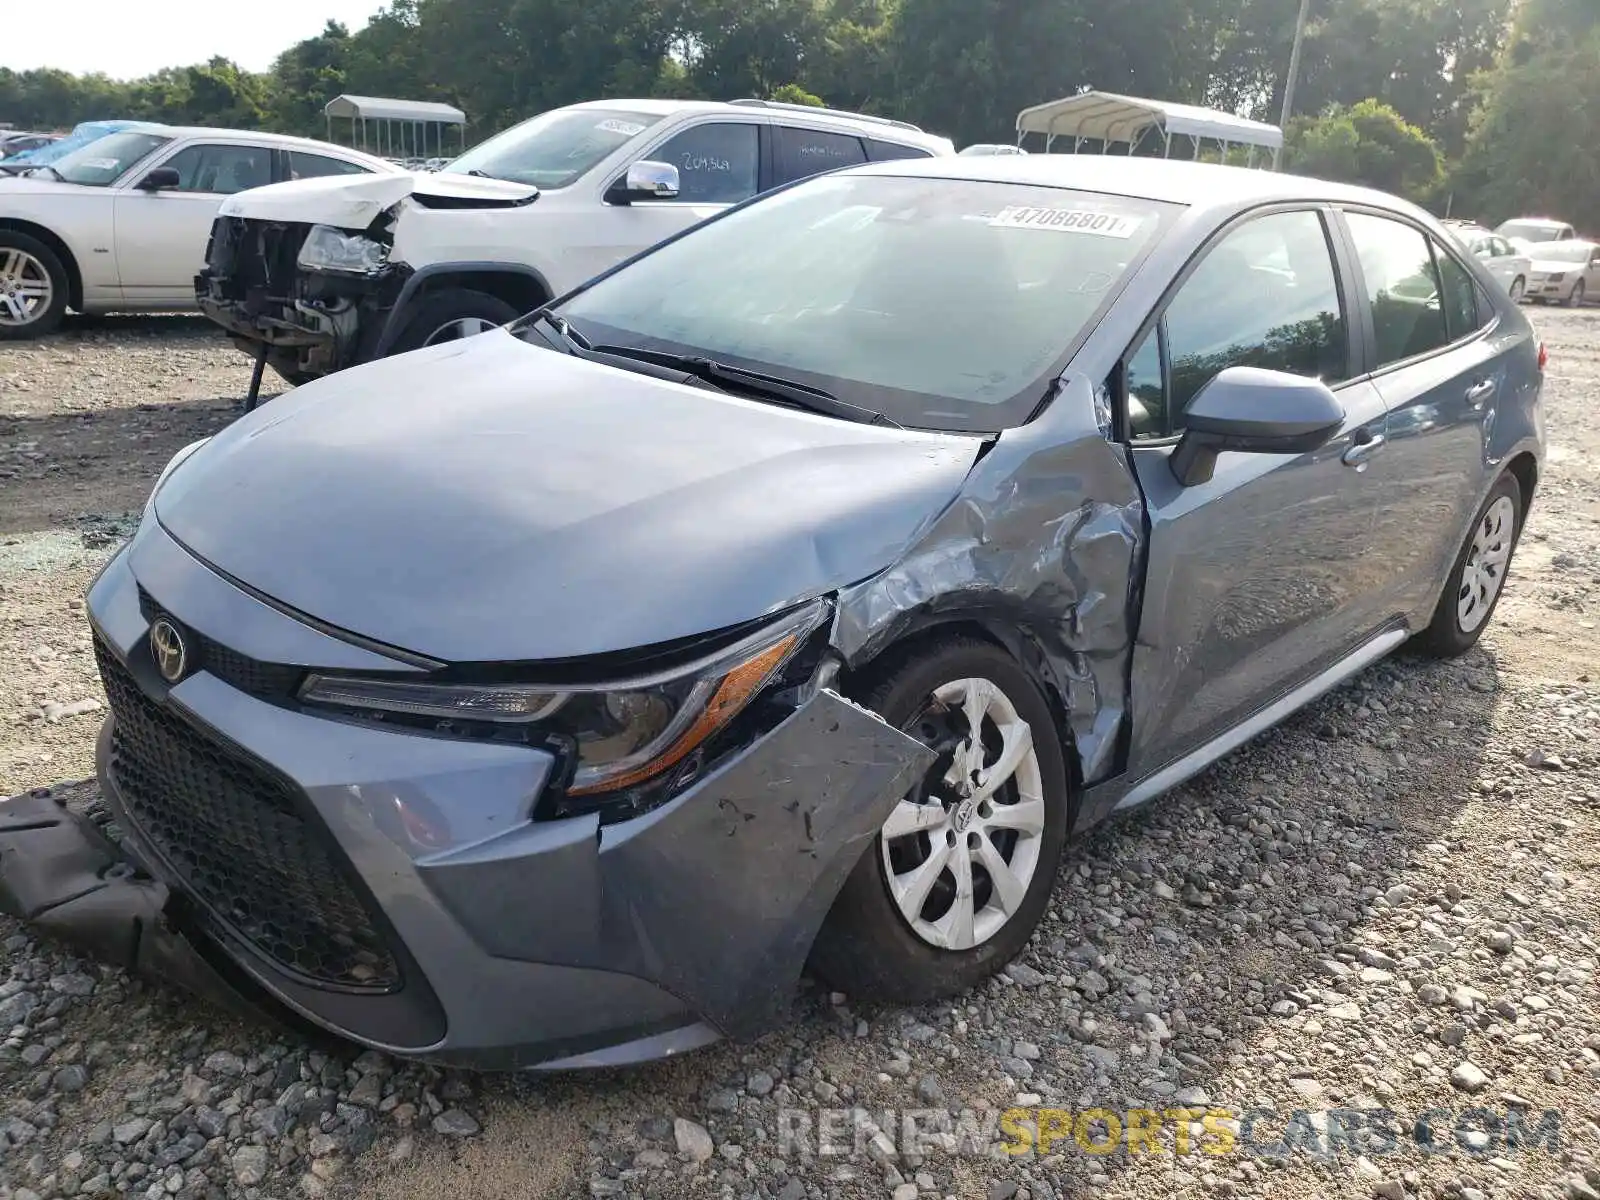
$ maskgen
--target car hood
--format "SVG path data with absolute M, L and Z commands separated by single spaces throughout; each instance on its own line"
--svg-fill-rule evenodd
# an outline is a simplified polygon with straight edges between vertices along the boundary
M 89 193 L 104 195 L 109 194 L 107 189 L 63 182 L 46 175 L 0 175 L 0 213 L 3 213 L 8 203 L 35 201 L 51 197 L 82 196 Z
M 409 196 L 424 205 L 484 208 L 516 207 L 538 198 L 538 188 L 508 181 L 457 174 L 399 172 L 388 174 L 327 176 L 268 185 L 237 194 L 222 202 L 219 215 L 250 219 L 325 224 L 351 229 L 365 229 L 379 214 Z
M 1537 272 L 1549 274 L 1554 273 L 1577 273 L 1586 269 L 1586 264 L 1582 263 L 1564 262 L 1549 260 L 1544 260 L 1534 256 L 1531 260 L 1531 268 Z
M 982 444 L 981 439 L 874 427 L 780 408 L 577 360 L 498 331 L 347 370 L 296 389 L 230 426 L 172 472 L 154 500 L 156 515 L 166 531 L 220 572 L 319 621 L 401 649 L 450 662 L 560 659 L 649 646 L 733 626 L 868 577 L 891 565 L 956 496 Z

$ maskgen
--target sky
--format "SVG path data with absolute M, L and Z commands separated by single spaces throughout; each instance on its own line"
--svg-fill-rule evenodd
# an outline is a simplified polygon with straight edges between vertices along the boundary
M 339 19 L 354 31 L 382 6 L 382 0 L 268 0 L 264 4 L 237 0 L 0 0 L 0 66 L 20 70 L 52 66 L 75 73 L 101 72 L 116 78 L 138 78 L 164 67 L 190 65 L 221 55 L 252 71 L 264 71 L 278 54 L 299 40 L 319 34 L 328 19 Z

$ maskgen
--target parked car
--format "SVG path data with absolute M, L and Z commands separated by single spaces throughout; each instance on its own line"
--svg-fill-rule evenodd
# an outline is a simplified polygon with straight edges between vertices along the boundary
M 295 384 L 391 353 L 476 334 L 505 323 L 649 246 L 762 191 L 823 171 L 873 160 L 953 154 L 952 144 L 904 123 L 810 107 L 755 101 L 724 103 L 614 99 L 545 112 L 473 148 L 433 173 L 323 185 L 274 187 L 224 204 L 196 290 L 197 304 L 253 356 L 265 344 L 273 369 Z
M 2 160 L 47 146 L 60 139 L 61 134 L 18 132 L 0 135 L 0 160 Z
M 1541 466 L 1544 350 L 1505 290 L 1426 213 L 1389 195 L 1275 173 L 1151 159 L 1053 155 L 880 162 L 805 180 L 683 233 L 502 330 L 365 365 L 293 392 L 176 455 L 158 480 L 139 530 L 91 586 L 86 607 L 110 708 L 98 769 L 120 849 L 37 793 L 8 802 L 0 860 L 37 866 L 0 876 L 0 909 L 49 913 L 51 929 L 176 978 L 279 1002 L 356 1041 L 447 1063 L 503 1067 L 619 1064 L 757 1032 L 782 1019 L 804 962 L 853 998 L 924 1002 L 973 987 L 1020 951 L 1046 908 L 1068 837 L 1152 799 L 1404 643 L 1447 657 L 1474 645 L 1496 606 Z
M 1504 222 L 1495 228 L 1494 232 L 1502 237 L 1532 244 L 1575 239 L 1578 235 L 1571 224 L 1547 218 L 1518 218 Z
M 1600 296 L 1600 244 L 1582 240 L 1539 243 L 1531 247 L 1532 260 L 1528 297 L 1538 302 L 1558 301 L 1574 308 L 1582 306 L 1591 295 Z
M 1481 226 L 1446 222 L 1447 227 L 1469 251 L 1481 261 L 1492 276 L 1504 286 L 1513 300 L 1520 301 L 1525 294 L 1532 269 L 1532 259 L 1508 239 Z
M 319 176 L 369 176 L 393 171 L 376 158 L 326 143 L 265 133 L 146 125 L 105 135 L 24 177 L 0 181 L 0 340 L 35 337 L 57 328 L 66 311 L 178 311 L 194 309 L 193 278 L 200 267 L 217 207 L 226 196 L 278 180 Z
M 21 174 L 52 163 L 107 134 L 131 128 L 154 127 L 149 123 L 121 120 L 99 120 L 80 123 L 69 133 L 46 145 L 0 160 L 0 176 Z

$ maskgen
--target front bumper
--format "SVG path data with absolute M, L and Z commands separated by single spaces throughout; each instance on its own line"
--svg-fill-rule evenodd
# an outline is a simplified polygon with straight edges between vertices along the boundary
M 316 716 L 251 690 L 262 675 L 239 669 L 239 660 L 305 669 L 354 668 L 371 653 L 294 620 L 215 575 L 148 519 L 133 544 L 110 564 L 88 596 L 112 708 L 98 758 L 103 791 L 125 834 L 122 851 L 194 914 L 185 932 L 218 949 L 254 986 L 314 1022 L 366 1046 L 445 1063 L 492 1068 L 616 1064 L 676 1052 L 722 1036 L 751 1036 L 781 1022 L 816 930 L 844 879 L 893 805 L 932 757 L 923 746 L 825 690 L 659 810 L 606 827 L 594 815 L 547 822 L 529 816 L 554 764 L 546 753 L 522 745 L 453 740 Z M 153 603 L 207 646 L 202 668 L 168 688 L 155 672 L 147 641 Z M 293 910 L 253 911 L 260 897 L 247 879 L 218 883 L 228 872 L 285 871 L 276 893 L 305 897 Z M 239 797 L 265 778 L 281 788 L 286 804 L 268 825 Z M 205 836 L 182 824 L 193 777 L 208 770 L 203 823 Z M 377 966 L 370 987 L 338 965 L 354 944 Z M 0 854 L 21 853 L 25 831 L 0 832 Z M 166 797 L 151 792 L 152 770 L 177 783 Z M 275 850 L 243 862 L 238 847 L 259 843 Z M 13 883 L 0 869 L 0 906 Z
M 1525 290 L 1525 297 L 1531 299 L 1554 299 L 1565 300 L 1573 290 L 1575 282 L 1571 277 L 1556 281 L 1534 278 L 1527 283 Z
M 217 217 L 208 247 L 206 265 L 194 278 L 197 308 L 223 328 L 240 348 L 253 355 L 264 345 L 270 363 L 285 376 L 295 379 L 325 375 L 374 358 L 411 271 L 405 264 L 392 264 L 368 278 L 312 273 L 299 268 L 297 257 L 310 225 Z

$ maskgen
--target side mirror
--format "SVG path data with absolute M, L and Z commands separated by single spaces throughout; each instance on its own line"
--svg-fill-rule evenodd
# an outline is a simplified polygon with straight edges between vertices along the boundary
M 671 164 L 648 160 L 641 160 L 630 164 L 624 178 L 611 188 L 607 198 L 611 203 L 628 204 L 635 200 L 660 200 L 673 199 L 679 195 L 681 183 L 678 169 Z
M 1224 451 L 1294 455 L 1308 453 L 1324 445 L 1342 426 L 1346 414 L 1336 395 L 1321 381 L 1282 372 L 1248 367 L 1229 367 L 1218 374 L 1196 393 L 1185 414 L 1185 431 L 1169 462 L 1178 482 L 1187 488 L 1211 480 L 1217 456 Z
M 153 192 L 165 189 L 177 188 L 181 181 L 179 173 L 175 168 L 167 167 L 157 167 L 148 172 L 137 185 L 139 189 Z

